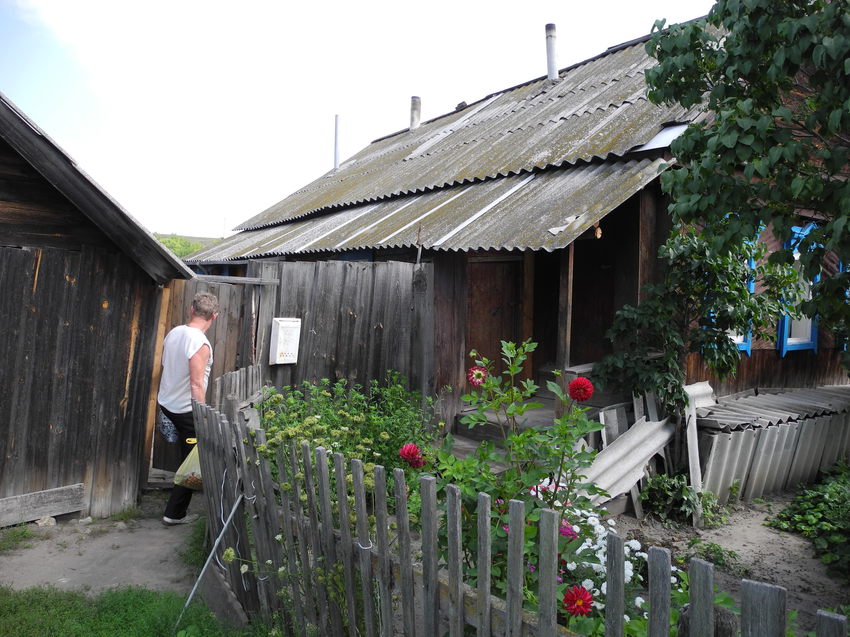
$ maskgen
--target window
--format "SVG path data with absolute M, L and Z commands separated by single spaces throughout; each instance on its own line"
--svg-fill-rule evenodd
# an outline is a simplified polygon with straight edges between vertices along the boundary
M 749 331 L 742 333 L 736 333 L 729 331 L 729 335 L 733 342 L 737 345 L 738 349 L 745 352 L 748 356 L 751 355 L 751 332 Z M 749 291 L 751 294 L 755 293 L 755 276 L 750 276 L 747 286 Z M 748 260 L 748 265 L 751 270 L 755 271 L 755 262 L 752 258 Z
M 777 346 L 780 356 L 784 357 L 788 351 L 801 350 L 811 350 L 817 352 L 817 345 L 818 327 L 816 318 L 804 317 L 795 320 L 786 315 L 779 319 L 777 341 Z M 816 226 L 811 223 L 805 226 L 793 228 L 793 235 L 786 247 L 795 247 L 795 266 L 799 271 L 801 267 L 799 261 L 800 254 L 796 249 L 802 239 Z M 811 285 L 819 279 L 817 276 L 813 282 L 806 282 L 807 288 L 804 293 L 804 299 L 809 300 L 811 296 Z

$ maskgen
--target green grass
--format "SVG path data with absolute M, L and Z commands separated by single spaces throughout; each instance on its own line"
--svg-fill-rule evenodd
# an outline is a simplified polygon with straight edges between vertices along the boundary
M 199 571 L 204 564 L 209 552 L 209 548 L 206 536 L 206 520 L 203 516 L 194 523 L 187 543 L 185 547 L 179 554 L 183 562 Z
M 30 545 L 28 540 L 40 537 L 26 526 L 21 525 L 10 527 L 0 530 L 0 553 L 11 551 L 21 547 L 26 547 Z
M 141 510 L 136 507 L 130 507 L 126 509 L 117 513 L 111 515 L 110 518 L 111 519 L 118 522 L 126 522 L 137 519 L 141 517 Z
M 116 589 L 91 598 L 80 592 L 69 592 L 47 587 L 16 591 L 0 586 L 0 636 L 41 637 L 51 635 L 70 637 L 176 637 L 175 625 L 186 599 L 174 593 L 161 593 L 138 588 Z M 194 603 L 187 610 L 181 622 L 179 633 L 195 637 L 245 637 L 249 635 L 268 635 L 276 633 L 262 627 L 245 630 L 234 630 L 223 626 L 210 611 L 200 604 Z

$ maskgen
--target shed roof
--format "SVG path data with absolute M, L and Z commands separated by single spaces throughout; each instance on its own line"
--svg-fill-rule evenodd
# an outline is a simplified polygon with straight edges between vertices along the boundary
M 656 177 L 663 167 L 658 146 L 651 143 L 673 125 L 690 123 L 700 116 L 700 110 L 651 104 L 646 97 L 644 71 L 656 63 L 644 50 L 644 39 L 613 47 L 599 56 L 560 71 L 557 81 L 543 77 L 490 95 L 474 103 L 410 129 L 378 139 L 334 170 L 236 227 L 242 232 L 210 249 L 192 255 L 190 261 L 215 261 L 301 253 L 420 245 L 444 250 L 503 249 L 556 249 L 564 246 Z M 640 150 L 653 149 L 654 157 Z
M 187 266 L 128 213 L 83 171 L 79 168 L 71 157 L 66 153 L 4 95 L 0 92 L 0 136 L 40 174 L 72 203 L 133 261 L 157 283 L 162 283 L 175 278 L 186 279 L 195 275 Z

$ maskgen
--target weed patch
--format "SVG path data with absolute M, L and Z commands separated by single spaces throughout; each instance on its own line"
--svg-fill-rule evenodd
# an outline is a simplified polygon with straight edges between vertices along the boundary
M 206 536 L 206 519 L 202 516 L 192 525 L 192 529 L 185 547 L 179 554 L 184 563 L 198 570 L 200 570 L 205 562 L 208 554 L 208 544 Z
M 11 551 L 16 549 L 30 546 L 30 540 L 40 537 L 25 525 L 19 525 L 0 530 L 0 553 Z

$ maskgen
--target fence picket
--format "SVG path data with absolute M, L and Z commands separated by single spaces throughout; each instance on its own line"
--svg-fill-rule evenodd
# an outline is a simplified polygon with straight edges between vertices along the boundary
M 477 637 L 491 637 L 491 575 L 492 555 L 491 532 L 490 528 L 491 522 L 491 499 L 488 494 L 478 493 L 477 516 L 478 553 L 477 562 L 478 567 L 477 574 L 477 612 L 478 618 Z
M 386 473 L 383 466 L 378 465 L 374 469 L 374 499 L 376 523 L 376 536 L 379 564 L 378 576 L 379 598 L 381 612 L 380 633 L 383 637 L 392 637 L 393 623 L 392 592 L 392 565 L 389 550 L 387 496 Z
M 319 507 L 321 518 L 321 534 L 324 558 L 325 582 L 331 582 L 337 562 L 336 555 L 336 542 L 334 534 L 334 523 L 332 510 L 327 452 L 323 447 L 317 447 L 315 453 Z M 326 586 L 331 625 L 333 630 L 333 634 L 341 636 L 343 631 L 341 612 L 338 602 L 331 594 L 331 588 Z
M 506 629 L 505 633 L 506 637 L 521 637 L 522 619 L 523 586 L 525 573 L 524 569 L 525 511 L 525 503 L 519 500 L 510 500 L 509 505 L 509 520 L 506 610 L 507 614 Z
M 303 511 L 303 507 L 301 499 L 301 486 L 299 476 L 300 472 L 294 445 L 289 447 L 290 478 L 292 483 L 293 495 L 292 501 L 294 506 L 293 510 L 295 525 L 295 531 L 298 538 L 299 556 L 303 573 L 301 580 L 304 588 L 305 609 L 308 620 L 313 626 L 318 626 L 318 612 L 316 606 L 316 595 L 313 583 L 313 571 L 310 559 L 309 546 L 309 533 L 306 528 L 308 523 Z
M 450 637 L 462 637 L 464 630 L 463 579 L 462 566 L 461 513 L 461 498 L 460 489 L 455 485 L 447 485 L 446 513 L 448 546 L 448 605 L 449 633 Z
M 372 586 L 372 543 L 369 533 L 368 512 L 365 493 L 363 464 L 358 458 L 351 461 L 357 523 L 361 589 L 364 608 L 364 617 L 365 629 L 367 637 L 376 637 L 374 592 Z
M 411 543 L 407 497 L 407 488 L 404 470 L 397 468 L 393 472 L 395 499 L 395 511 L 399 552 L 398 556 L 399 561 L 403 630 L 405 636 L 415 637 L 415 607 Z
M 785 633 L 786 603 L 786 588 L 742 579 L 741 600 L 742 598 L 741 629 L 742 637 L 784 637 Z
M 304 476 L 303 485 L 307 501 L 307 514 L 309 521 L 310 531 L 309 535 L 315 575 L 314 586 L 318 610 L 319 630 L 329 635 L 329 616 L 327 586 L 327 578 L 321 575 L 327 575 L 326 570 L 323 574 L 325 564 L 318 519 L 318 509 L 316 501 L 316 491 L 313 477 L 312 456 L 309 444 L 303 440 L 301 447 L 302 471 Z
M 648 551 L 649 607 L 649 637 L 668 637 L 669 631 L 671 600 L 671 557 L 670 552 L 667 548 L 650 547 Z
M 546 509 L 541 512 L 539 538 L 540 543 L 538 568 L 539 576 L 539 588 L 538 593 L 539 611 L 538 637 L 554 637 L 556 633 L 557 619 L 556 581 L 558 565 L 558 536 L 560 517 L 555 510 Z
M 438 634 L 439 620 L 439 593 L 438 570 L 437 535 L 436 479 L 429 475 L 422 475 L 420 479 L 421 521 L 420 532 L 421 536 L 423 561 L 423 628 L 425 637 Z
M 348 506 L 348 487 L 346 479 L 344 457 L 339 453 L 335 453 L 333 457 L 334 461 L 338 507 L 339 511 L 341 544 L 340 548 L 345 586 L 346 610 L 348 626 L 348 632 L 351 637 L 357 637 L 357 622 L 356 601 L 354 597 L 354 574 L 353 551 L 350 517 Z
M 623 635 L 624 615 L 624 581 L 625 577 L 624 560 L 624 540 L 612 532 L 607 535 L 606 564 L 606 570 L 605 633 L 606 637 L 619 637 Z
M 817 611 L 816 637 L 845 637 L 848 633 L 848 626 L 847 617 L 822 610 Z
M 713 564 L 697 558 L 691 558 L 689 569 L 690 593 L 689 624 L 691 637 L 714 637 L 714 618 Z
M 301 637 L 306 637 L 307 631 L 301 590 L 299 585 L 298 570 L 295 547 L 296 539 L 293 523 L 291 495 L 292 491 L 292 482 L 291 469 L 287 469 L 287 460 L 284 447 L 279 447 L 277 451 L 277 464 L 280 484 L 282 534 L 281 533 L 287 568 L 285 580 L 288 586 L 289 594 L 289 599 L 294 611 L 294 632 Z

